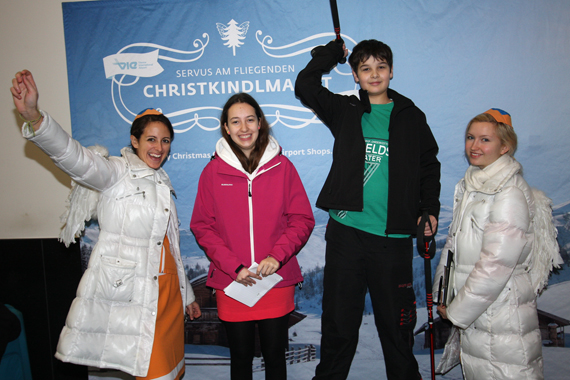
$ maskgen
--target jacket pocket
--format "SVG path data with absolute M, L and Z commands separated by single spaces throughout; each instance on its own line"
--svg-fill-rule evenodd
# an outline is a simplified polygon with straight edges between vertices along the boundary
M 146 192 L 144 191 L 140 191 L 139 189 L 139 191 L 133 193 L 118 197 L 117 196 L 115 200 L 117 201 L 121 200 L 126 199 L 137 196 L 141 196 L 144 199 L 146 199 Z M 138 188 L 136 189 L 138 190 Z
M 95 297 L 107 300 L 119 302 L 130 302 L 133 296 L 135 275 L 136 262 L 122 259 L 117 257 L 101 256 L 100 267 L 100 273 L 98 277 L 97 285 L 95 293 Z
M 476 218 L 471 217 L 471 219 L 472 227 L 482 232 L 485 230 L 479 225 L 475 219 Z

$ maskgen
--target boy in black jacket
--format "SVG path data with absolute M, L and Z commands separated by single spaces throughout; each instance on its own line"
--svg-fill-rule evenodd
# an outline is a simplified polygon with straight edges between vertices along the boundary
M 412 350 L 416 313 L 412 266 L 413 248 L 412 238 L 416 233 L 422 209 L 428 210 L 434 234 L 439 213 L 440 164 L 437 159 L 438 147 L 422 111 L 409 99 L 388 88 L 393 75 L 391 49 L 380 41 L 366 40 L 356 45 L 349 59 L 355 81 L 360 84 L 359 96 L 346 96 L 334 94 L 322 86 L 320 78 L 349 53 L 344 46 L 335 41 L 314 50 L 312 59 L 296 79 L 295 92 L 302 102 L 313 110 L 331 131 L 335 139 L 332 166 L 317 201 L 317 206 L 329 212 L 330 217 L 325 238 L 327 242 L 323 300 L 321 358 L 314 379 L 346 379 L 356 350 L 367 289 L 370 293 L 377 328 L 384 354 L 388 379 L 421 379 Z M 433 233 L 426 223 L 425 234 L 429 237 Z

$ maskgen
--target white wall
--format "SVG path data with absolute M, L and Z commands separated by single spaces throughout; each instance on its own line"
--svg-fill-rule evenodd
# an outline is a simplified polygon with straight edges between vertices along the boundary
M 40 107 L 49 111 L 70 132 L 70 116 L 63 26 L 61 4 L 60 0 L 0 0 L 0 48 L 3 58 L 0 67 L 0 113 L 4 117 L 2 137 L 0 143 L 2 162 L 0 166 L 0 216 L 0 239 L 13 238 L 46 238 L 58 236 L 61 224 L 58 218 L 64 210 L 65 201 L 70 187 L 70 178 L 62 172 L 34 145 L 25 141 L 21 136 L 20 127 L 22 123 L 15 111 L 10 92 L 11 80 L 16 72 L 22 69 L 29 69 L 33 73 L 38 84 L 40 95 Z

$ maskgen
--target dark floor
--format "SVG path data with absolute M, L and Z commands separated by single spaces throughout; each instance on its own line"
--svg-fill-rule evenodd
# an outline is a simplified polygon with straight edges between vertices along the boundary
M 0 302 L 11 305 L 23 313 L 32 376 L 34 380 L 82 380 L 88 378 L 87 367 L 64 363 L 54 358 L 55 351 L 59 336 L 82 273 L 79 249 L 79 244 L 74 244 L 67 248 L 55 239 L 9 239 L 0 241 Z

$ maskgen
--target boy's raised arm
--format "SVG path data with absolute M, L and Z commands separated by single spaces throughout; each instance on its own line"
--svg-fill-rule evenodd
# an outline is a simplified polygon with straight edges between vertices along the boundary
M 342 45 L 334 41 L 330 41 L 327 45 L 319 46 L 313 50 L 313 57 L 307 65 L 298 75 L 295 84 L 295 94 L 301 101 L 305 105 L 313 110 L 326 125 L 330 127 L 334 112 L 338 107 L 334 99 L 335 95 L 322 85 L 321 79 L 323 74 L 330 72 L 339 61 L 346 53 Z

